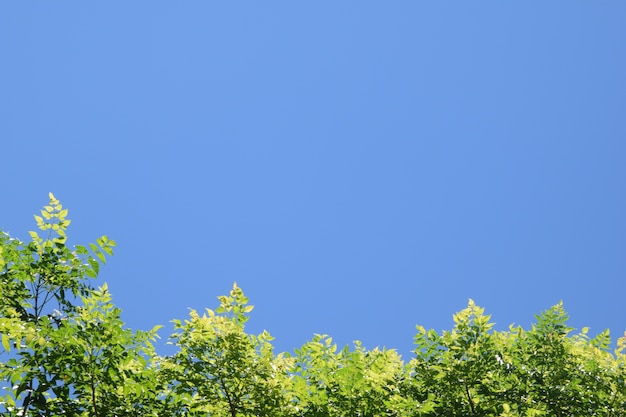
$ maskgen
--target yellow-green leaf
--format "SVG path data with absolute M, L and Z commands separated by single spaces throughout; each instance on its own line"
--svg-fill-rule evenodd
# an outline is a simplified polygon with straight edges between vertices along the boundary
M 9 338 L 7 334 L 2 334 L 2 345 L 6 352 L 10 352 L 10 342 Z

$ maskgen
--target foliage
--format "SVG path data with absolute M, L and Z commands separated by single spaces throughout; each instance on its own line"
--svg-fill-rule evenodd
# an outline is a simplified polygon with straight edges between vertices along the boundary
M 587 329 L 572 337 L 567 336 L 573 330 L 567 326 L 567 317 L 561 302 L 537 317 L 537 321 L 528 332 L 513 326 L 506 332 L 494 332 L 488 316 L 470 300 L 467 308 L 454 316 L 455 325 L 453 329 L 440 335 L 418 326 L 416 338 L 416 355 L 408 364 L 409 376 L 403 387 L 406 397 L 414 400 L 414 412 L 404 415 L 441 416 L 614 416 L 626 415 L 626 393 L 623 344 L 625 338 L 620 338 L 620 347 L 613 355 L 609 351 L 610 339 L 607 330 L 591 340 L 587 336 Z
M 97 288 L 90 285 L 116 244 L 105 236 L 86 246 L 67 247 L 68 212 L 51 193 L 50 202 L 35 219 L 40 232 L 30 232 L 30 244 L 0 232 L 0 377 L 5 386 L 0 389 L 0 415 L 5 416 L 286 416 L 300 417 L 387 416 L 525 416 L 626 416 L 625 350 L 626 336 L 617 340 L 617 350 L 610 352 L 611 341 L 608 330 L 590 339 L 587 328 L 574 335 L 561 302 L 536 316 L 536 323 L 528 330 L 513 326 L 506 331 L 495 331 L 488 315 L 470 299 L 467 307 L 453 316 L 454 328 L 440 333 L 417 326 L 414 355 L 405 364 L 395 350 L 365 348 L 358 341 L 340 350 L 328 335 L 317 335 L 292 353 L 274 354 L 271 335 L 265 331 L 257 335 L 246 333 L 245 326 L 253 307 L 236 283 L 228 295 L 218 297 L 219 307 L 200 313 L 192 310 L 186 320 L 174 320 L 174 333 L 168 338 L 178 351 L 169 357 L 158 356 L 153 346 L 160 326 L 144 332 L 126 328 L 105 284 Z
M 286 405 L 284 390 L 289 386 L 285 370 L 285 362 L 281 355 L 275 357 L 270 342 L 273 338 L 265 331 L 258 335 L 245 334 L 244 325 L 248 319 L 247 315 L 252 309 L 240 288 L 235 284 L 229 295 L 219 297 L 221 304 L 215 311 L 208 309 L 202 316 L 192 309 L 189 319 L 184 321 L 174 320 L 175 332 L 171 337 L 175 345 L 179 347 L 179 352 L 170 359 L 167 368 L 171 390 L 178 398 L 178 403 L 187 411 L 186 415 L 234 416 L 283 415 Z
M 346 347 L 338 352 L 336 344 L 332 344 L 332 338 L 325 335 L 316 335 L 311 341 L 295 351 L 295 363 L 293 368 L 294 380 L 294 400 L 297 405 L 298 415 L 307 416 L 374 416 L 397 415 L 390 402 L 398 383 L 402 376 L 403 365 L 399 355 L 393 350 L 382 350 L 376 349 L 368 351 L 357 341 L 352 351 Z
M 49 232 L 45 239 L 36 232 L 30 232 L 32 242 L 26 244 L 5 234 L 0 235 L 0 290 L 3 296 L 0 300 L 0 327 L 4 359 L 0 364 L 0 377 L 11 385 L 2 397 L 3 415 L 50 416 L 64 414 L 74 415 L 107 416 L 112 412 L 118 415 L 141 415 L 137 408 L 142 393 L 149 391 L 151 386 L 146 374 L 154 354 L 150 341 L 154 339 L 156 331 L 134 333 L 124 328 L 120 318 L 120 310 L 114 307 L 106 286 L 96 289 L 90 286 L 87 279 L 96 277 L 100 266 L 112 252 L 115 242 L 104 236 L 88 247 L 78 246 L 72 251 L 66 245 L 66 231 L 71 221 L 66 218 L 68 212 L 51 193 L 50 202 L 35 219 L 40 230 Z

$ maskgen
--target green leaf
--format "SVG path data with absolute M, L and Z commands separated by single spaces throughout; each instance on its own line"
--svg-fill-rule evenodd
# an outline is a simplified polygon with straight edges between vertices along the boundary
M 3 333 L 2 336 L 2 345 L 4 349 L 7 353 L 10 352 L 11 348 L 10 344 L 10 340 L 8 335 Z
M 99 272 L 100 265 L 94 258 L 90 257 L 88 258 L 88 262 L 96 276 Z

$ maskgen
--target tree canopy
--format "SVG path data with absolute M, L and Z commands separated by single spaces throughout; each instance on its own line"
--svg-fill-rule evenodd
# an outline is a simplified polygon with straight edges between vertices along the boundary
M 530 329 L 511 326 L 507 331 L 495 331 L 489 316 L 470 299 L 468 306 L 453 316 L 455 327 L 443 333 L 416 326 L 414 354 L 405 362 L 394 349 L 366 349 L 358 342 L 340 349 L 328 335 L 314 335 L 310 341 L 288 353 L 274 353 L 271 335 L 266 331 L 259 334 L 247 333 L 245 325 L 253 308 L 241 288 L 234 284 L 229 294 L 218 297 L 218 307 L 201 312 L 191 311 L 187 319 L 174 320 L 174 332 L 168 339 L 176 348 L 174 355 L 160 356 L 153 345 L 161 325 L 147 331 L 135 331 L 125 326 L 105 284 L 92 285 L 107 257 L 112 255 L 115 242 L 104 235 L 86 246 L 67 247 L 68 210 L 50 193 L 49 202 L 35 218 L 39 232 L 31 232 L 27 243 L 0 231 L 0 381 L 0 413 L 4 416 L 287 416 L 300 417 L 327 416 L 501 416 L 626 416 L 626 336 L 618 339 L 614 351 L 608 330 L 590 338 L 587 327 L 574 334 L 562 303 L 539 314 Z

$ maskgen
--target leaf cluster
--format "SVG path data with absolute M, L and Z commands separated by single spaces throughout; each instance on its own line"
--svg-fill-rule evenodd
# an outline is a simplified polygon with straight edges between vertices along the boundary
M 35 219 L 39 232 L 30 232 L 31 241 L 26 243 L 0 232 L 0 381 L 0 416 L 283 416 L 287 417 L 400 416 L 502 416 L 626 416 L 626 335 L 617 341 L 617 349 L 612 351 L 608 329 L 591 339 L 588 327 L 573 335 L 562 302 L 536 316 L 536 323 L 528 330 L 513 325 L 506 331 L 495 331 L 490 316 L 470 299 L 467 307 L 454 315 L 452 329 L 441 333 L 416 326 L 414 354 L 405 362 L 394 349 L 367 349 L 359 342 L 339 349 L 329 335 L 317 335 L 290 354 L 274 352 L 270 333 L 249 334 L 244 327 L 254 307 L 236 283 L 228 294 L 218 297 L 219 306 L 200 313 L 192 309 L 187 319 L 174 321 L 174 331 L 168 340 L 177 350 L 172 356 L 159 356 L 153 347 L 160 325 L 148 331 L 133 331 L 125 326 L 105 284 L 97 287 L 90 285 L 116 244 L 104 235 L 87 246 L 67 247 L 68 212 L 51 193 L 48 204 Z

